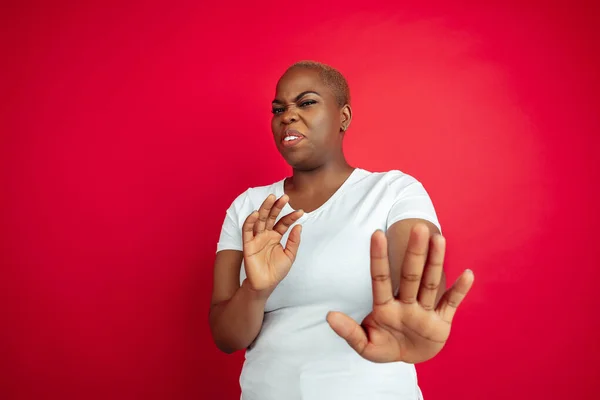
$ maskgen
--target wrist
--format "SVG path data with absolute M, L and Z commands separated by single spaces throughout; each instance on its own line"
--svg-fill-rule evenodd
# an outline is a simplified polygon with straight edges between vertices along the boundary
M 242 283 L 240 289 L 242 290 L 254 300 L 266 302 L 270 295 L 274 289 L 256 290 L 252 288 L 250 283 L 246 277 Z

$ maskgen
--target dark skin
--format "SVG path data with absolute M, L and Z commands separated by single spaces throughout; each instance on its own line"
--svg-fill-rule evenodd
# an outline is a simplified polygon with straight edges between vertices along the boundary
M 345 160 L 342 143 L 345 132 L 351 121 L 352 111 L 349 105 L 339 105 L 333 92 L 322 80 L 317 70 L 295 68 L 288 71 L 278 82 L 273 109 L 272 130 L 278 150 L 293 169 L 293 176 L 285 181 L 285 195 L 278 199 L 272 195 L 267 197 L 259 209 L 247 217 L 242 228 L 243 251 L 219 251 L 215 265 L 215 278 L 211 316 L 211 329 L 219 347 L 228 352 L 247 347 L 259 334 L 266 299 L 291 269 L 301 242 L 301 225 L 295 224 L 284 247 L 279 243 L 290 226 L 300 218 L 303 212 L 315 210 L 329 199 L 354 170 Z M 475 276 L 467 269 L 447 291 L 443 263 L 445 251 L 445 241 L 436 226 L 425 220 L 408 219 L 395 222 L 386 233 L 377 230 L 371 237 L 371 269 L 373 296 L 373 311 L 359 324 L 343 313 L 331 312 L 325 317 L 332 329 L 363 357 L 374 362 L 402 361 L 414 364 L 430 359 L 440 352 L 449 337 L 451 323 L 457 308 L 471 288 Z M 291 131 L 303 139 L 293 146 L 285 146 L 282 138 Z M 239 269 L 243 258 L 247 279 L 239 287 Z M 295 211 L 275 222 L 287 202 Z
M 293 169 L 293 178 L 286 179 L 284 189 L 289 198 L 290 206 L 295 209 L 302 209 L 307 212 L 313 211 L 326 201 L 342 184 L 350 175 L 354 169 L 347 163 L 342 148 L 344 134 L 351 121 L 352 111 L 349 105 L 339 106 L 331 89 L 323 83 L 317 71 L 301 68 L 289 70 L 278 82 L 275 99 L 273 105 L 272 132 L 279 152 Z M 283 147 L 282 140 L 286 129 L 294 129 L 304 136 L 302 142 L 291 148 Z

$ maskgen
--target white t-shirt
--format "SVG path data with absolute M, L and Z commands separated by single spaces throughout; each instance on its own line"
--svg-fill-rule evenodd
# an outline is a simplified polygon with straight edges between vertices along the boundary
M 374 173 L 361 169 L 356 169 L 329 200 L 316 210 L 305 214 L 296 222 L 303 225 L 300 245 L 296 259 L 289 273 L 278 285 L 267 301 L 262 329 L 256 339 L 248 349 L 240 380 L 243 400 L 340 400 L 415 400 L 421 398 L 414 365 L 399 362 L 378 364 L 363 359 L 329 327 L 325 317 L 329 311 L 342 311 L 360 323 L 372 310 L 372 293 L 370 271 L 370 237 L 378 229 L 385 231 L 394 223 L 402 219 L 415 218 L 427 220 L 440 227 L 431 199 L 421 183 L 411 176 L 395 170 L 383 173 Z M 216 251 L 230 249 L 242 251 L 241 227 L 249 214 L 258 209 L 267 196 L 272 193 L 278 198 L 284 194 L 284 179 L 271 185 L 249 189 L 236 198 L 227 212 Z M 288 203 L 280 214 L 279 219 L 293 211 Z M 242 262 L 240 284 L 246 277 Z M 284 246 L 291 228 L 281 240 Z

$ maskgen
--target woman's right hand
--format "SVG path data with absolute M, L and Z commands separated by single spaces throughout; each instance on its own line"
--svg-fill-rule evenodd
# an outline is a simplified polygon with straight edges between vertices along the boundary
M 292 224 L 298 220 L 303 214 L 302 210 L 295 211 L 283 217 L 275 224 L 276 219 L 289 199 L 286 194 L 276 200 L 275 195 L 270 194 L 258 210 L 249 215 L 245 221 L 242 228 L 244 265 L 247 278 L 245 283 L 252 290 L 268 296 L 288 273 L 295 259 L 300 243 L 301 225 L 296 225 L 290 232 L 285 248 L 280 243 L 283 236 Z

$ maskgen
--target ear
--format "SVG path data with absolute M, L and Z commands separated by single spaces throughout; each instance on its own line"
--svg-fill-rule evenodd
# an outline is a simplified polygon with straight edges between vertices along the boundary
M 340 113 L 340 130 L 343 132 L 347 131 L 350 125 L 352 118 L 352 110 L 349 104 L 347 104 L 341 108 Z

